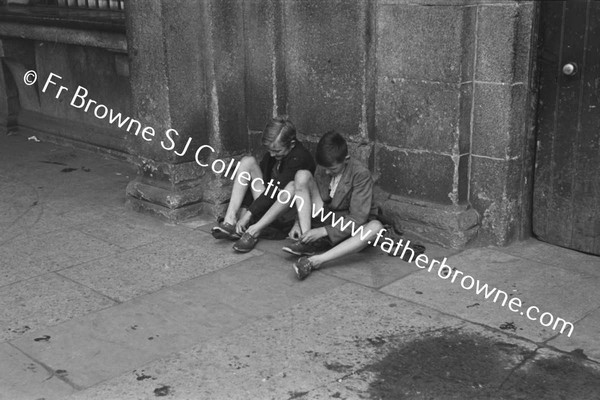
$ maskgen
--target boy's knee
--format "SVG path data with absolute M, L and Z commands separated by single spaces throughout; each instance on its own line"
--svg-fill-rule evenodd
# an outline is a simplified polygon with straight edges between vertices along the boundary
M 254 166 L 259 164 L 254 156 L 244 156 L 240 161 L 240 167 L 244 168 L 245 167 Z
M 291 181 L 285 186 L 284 190 L 285 190 L 293 194 L 294 193 L 296 188 L 295 181 Z
M 310 171 L 306 170 L 298 170 L 295 175 L 294 184 L 295 182 L 296 187 L 306 187 L 310 182 L 313 178 L 313 177 Z
M 383 224 L 380 221 L 376 220 L 372 220 L 367 223 L 366 227 L 367 231 L 371 231 L 371 237 L 375 237 L 379 231 L 380 233 L 384 228 Z

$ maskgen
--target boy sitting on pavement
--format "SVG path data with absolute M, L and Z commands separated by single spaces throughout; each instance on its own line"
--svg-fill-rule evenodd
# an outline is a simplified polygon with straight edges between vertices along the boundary
M 315 163 L 310 153 L 296 137 L 296 129 L 290 120 L 285 117 L 275 117 L 267 124 L 263 132 L 262 143 L 268 151 L 259 163 L 253 156 L 246 156 L 241 159 L 236 178 L 244 174 L 249 182 L 243 182 L 239 179 L 235 179 L 229 204 L 223 221 L 211 229 L 213 236 L 218 239 L 237 240 L 233 247 L 237 252 L 250 252 L 257 243 L 259 235 L 272 224 L 278 222 L 279 217 L 289 211 L 295 212 L 287 204 L 276 200 L 274 195 L 279 191 L 288 189 L 292 193 L 295 174 L 300 170 L 315 171 Z M 279 228 L 287 233 L 293 222 L 293 216 L 288 226 Z
M 299 280 L 303 280 L 314 270 L 320 268 L 322 264 L 359 251 L 371 243 L 383 228 L 382 224 L 373 218 L 377 211 L 373 201 L 373 181 L 369 170 L 360 162 L 349 157 L 347 143 L 343 136 L 334 131 L 328 131 L 319 141 L 316 151 L 317 170 L 314 176 L 307 170 L 297 171 L 294 181 L 295 195 L 304 200 L 295 204 L 298 210 L 297 220 L 290 232 L 290 237 L 298 240 L 293 244 L 283 247 L 285 251 L 300 257 L 293 267 Z M 317 253 L 326 250 L 321 255 Z

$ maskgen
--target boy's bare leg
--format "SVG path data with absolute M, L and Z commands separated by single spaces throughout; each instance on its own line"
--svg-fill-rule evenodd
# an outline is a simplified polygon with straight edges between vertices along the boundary
M 256 159 L 251 156 L 246 156 L 241 159 L 239 168 L 233 181 L 233 185 L 232 192 L 228 207 L 224 218 L 224 222 L 235 225 L 237 221 L 237 215 L 242 203 L 247 190 L 251 189 L 253 197 L 255 200 L 266 188 L 264 184 L 259 180 L 255 182 L 253 181 L 258 178 L 263 179 L 262 172 Z M 243 185 L 238 181 L 237 176 L 244 171 L 249 173 L 251 177 L 251 181 L 246 183 L 248 185 Z
M 321 209 L 324 205 L 323 199 L 322 199 L 316 183 L 312 174 L 307 170 L 301 170 L 296 173 L 294 183 L 296 196 L 302 199 L 304 201 L 296 201 L 296 205 L 298 212 L 298 220 L 300 228 L 303 234 L 311 229 L 312 207 L 314 206 L 317 210 Z
M 283 203 L 278 200 L 276 200 L 272 206 L 268 210 L 256 223 L 248 227 L 246 231 L 253 236 L 256 237 L 269 225 L 277 219 L 277 217 L 289 209 L 289 205 L 293 198 L 295 193 L 294 182 L 290 182 L 284 189 L 286 191 L 290 193 L 289 200 L 285 203 Z
M 373 220 L 363 225 L 363 232 L 364 241 L 361 237 L 360 233 L 345 240 L 326 252 L 318 255 L 312 256 L 308 258 L 315 269 L 319 268 L 322 264 L 359 251 L 367 246 L 376 239 L 377 233 L 383 229 L 383 225 L 378 220 Z M 365 233 L 370 231 L 369 237 L 365 237 Z

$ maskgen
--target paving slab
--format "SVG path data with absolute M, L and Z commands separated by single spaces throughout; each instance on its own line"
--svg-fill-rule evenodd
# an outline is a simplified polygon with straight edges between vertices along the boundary
M 306 280 L 300 283 L 296 278 L 293 269 L 280 258 L 271 254 L 265 253 L 264 255 L 247 259 L 235 265 L 197 279 L 185 282 L 179 285 L 187 290 L 201 293 L 205 296 L 228 305 L 245 314 L 255 317 L 262 317 L 284 308 L 291 307 L 312 297 L 347 283 L 340 279 L 317 272 L 314 275 L 315 279 Z
M 26 334 L 11 343 L 21 350 L 54 370 L 59 369 L 68 371 L 68 379 L 75 387 L 84 388 L 138 367 L 156 358 L 162 357 L 192 345 L 224 334 L 248 322 L 250 318 L 264 317 L 284 308 L 292 306 L 337 285 L 345 283 L 335 278 L 324 276 L 302 286 L 298 285 L 291 270 L 283 269 L 275 257 L 266 255 L 251 258 L 224 269 L 132 300 L 99 312 L 88 315 L 42 331 L 35 336 Z M 46 341 L 36 341 L 40 334 L 51 337 Z
M 547 342 L 548 345 L 566 352 L 581 351 L 583 356 L 600 363 L 600 309 L 597 309 L 592 312 L 580 320 L 576 322 L 574 330 L 575 334 L 570 337 L 559 335 L 555 338 Z
M 77 317 L 112 306 L 116 303 L 84 286 L 77 284 L 54 273 L 50 273 L 8 285 L 0 288 L 0 342 L 17 338 L 25 334 L 33 334 L 49 326 L 53 326 Z
M 543 312 L 549 312 L 558 317 L 573 323 L 600 306 L 600 299 L 589 294 L 595 292 L 600 284 L 598 279 L 553 266 L 513 256 L 492 248 L 468 250 L 448 259 L 446 264 L 480 281 L 480 285 L 488 284 L 490 289 L 495 288 L 505 291 L 506 295 L 499 294 L 496 304 L 493 300 L 498 292 L 485 300 L 484 293 L 476 295 L 476 289 L 466 290 L 459 283 L 460 274 L 453 284 L 450 279 L 445 280 L 440 278 L 436 272 L 437 267 L 430 272 L 424 270 L 384 287 L 383 292 L 435 308 L 471 321 L 506 330 L 520 336 L 536 341 L 542 342 L 556 335 L 563 325 L 558 325 L 558 331 L 543 326 L 537 321 L 530 320 L 520 313 L 532 306 L 537 306 L 541 310 L 537 315 L 538 319 Z M 508 302 L 513 297 L 519 297 L 523 302 L 520 312 L 509 311 Z M 465 286 L 469 287 L 471 280 L 465 280 Z M 500 306 L 506 297 L 506 307 Z M 533 310 L 533 317 L 537 311 Z
M 370 246 L 360 252 L 332 262 L 323 266 L 322 273 L 371 287 L 379 288 L 420 270 L 413 265 L 404 261 L 399 257 L 393 257 L 377 248 Z M 260 239 L 255 249 L 281 257 L 284 264 L 290 268 L 298 257 L 282 251 L 282 247 L 294 243 L 292 239 L 287 238 L 282 240 L 272 240 Z M 426 244 L 426 254 L 436 257 L 456 253 L 456 250 L 448 250 L 432 244 Z M 215 222 L 200 226 L 199 230 L 209 233 Z M 231 247 L 233 242 L 227 241 L 221 241 Z
M 399 257 L 390 256 L 379 248 L 367 247 L 363 251 L 335 261 L 325 265 L 322 272 L 373 288 L 380 288 L 414 273 L 420 271 L 414 264 L 406 262 Z M 448 250 L 432 245 L 427 245 L 426 254 L 432 257 L 439 257 L 440 255 L 447 254 Z
M 498 250 L 518 257 L 535 261 L 548 265 L 552 265 L 583 274 L 600 277 L 600 256 L 591 255 L 546 243 L 533 239 L 527 240 L 515 243 L 507 247 L 498 248 Z
M 475 354 L 485 359 L 484 366 L 498 365 L 493 383 L 499 385 L 510 373 L 511 369 L 523 362 L 525 355 L 535 350 L 536 346 L 465 322 L 438 312 L 355 284 L 348 283 L 251 324 L 247 325 L 228 335 L 190 348 L 168 358 L 157 360 L 124 375 L 75 394 L 71 399 L 151 399 L 161 392 L 174 399 L 267 399 L 372 398 L 380 372 L 374 367 L 398 347 L 409 346 L 425 337 L 443 341 L 446 336 L 458 334 L 460 338 L 475 336 L 474 344 L 491 342 L 499 350 L 493 352 L 493 357 L 477 349 Z M 425 361 L 430 364 L 444 363 L 443 356 L 435 348 Z M 427 380 L 427 370 L 395 371 L 400 375 L 404 374 L 413 380 L 419 373 Z M 454 370 L 442 371 L 442 379 L 451 382 Z M 410 359 L 417 359 L 423 354 L 417 354 Z M 519 351 L 503 351 L 503 349 L 519 349 Z M 465 379 L 461 374 L 456 379 Z
M 19 215 L 19 217 L 9 222 L 0 223 L 0 226 L 4 226 L 3 230 L 0 234 L 0 245 L 7 244 L 21 237 L 26 236 L 33 237 L 56 231 L 62 230 L 77 223 L 80 224 L 87 219 L 80 219 L 75 223 L 71 216 L 63 213 L 51 210 L 43 204 L 38 203 L 31 206 L 28 210 L 23 211 L 20 216 L 16 210 L 12 215 Z M 100 219 L 99 215 L 94 217 Z
M 76 230 L 65 229 L 59 231 L 47 233 L 43 235 L 33 236 L 22 236 L 0 246 L 0 287 L 25 279 L 45 273 L 62 269 L 87 261 L 108 256 L 123 251 L 121 247 L 106 242 L 85 234 Z
M 186 230 L 186 236 L 174 236 L 166 233 L 170 230 L 165 228 L 157 242 L 145 245 L 107 257 L 78 265 L 74 267 L 61 270 L 60 274 L 89 287 L 111 298 L 121 302 L 171 286 L 176 284 L 226 267 L 262 253 L 257 250 L 244 254 L 235 253 L 223 243 L 216 241 L 206 233 Z M 132 234 L 145 237 L 145 233 L 132 225 Z M 154 236 L 150 236 L 154 240 L 158 239 Z
M 412 266 L 398 258 L 389 256 L 375 248 L 368 248 L 359 253 L 348 256 L 327 265 L 319 271 L 326 275 L 332 276 L 371 287 L 381 287 L 416 271 Z M 286 245 L 293 243 L 294 241 L 290 239 L 282 240 L 260 240 L 255 248 L 281 258 L 281 263 L 291 271 L 293 263 L 298 259 L 298 257 L 285 252 L 281 249 Z
M 168 289 L 152 295 L 140 297 L 132 301 L 46 329 L 34 335 L 26 334 L 10 343 L 21 351 L 45 365 L 53 371 L 64 371 L 62 377 L 75 388 L 85 388 L 133 369 L 154 359 L 168 355 L 191 345 L 220 335 L 247 322 L 248 318 L 227 306 L 205 298 L 201 299 L 188 292 Z M 44 337 L 48 340 L 35 340 Z
M 72 387 L 60 379 L 58 375 L 54 374 L 46 369 L 41 365 L 26 356 L 20 351 L 7 343 L 0 343 L 0 400 L 26 400 L 35 399 L 56 400 L 63 400 L 75 391 Z

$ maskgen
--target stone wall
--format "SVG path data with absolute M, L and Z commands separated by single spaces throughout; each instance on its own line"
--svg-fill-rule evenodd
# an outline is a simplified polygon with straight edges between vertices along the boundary
M 378 43 L 377 50 L 377 165 L 380 171 L 392 170 L 397 173 L 381 173 L 380 186 L 392 196 L 383 205 L 384 213 L 405 228 L 441 243 L 461 247 L 476 236 L 483 243 L 505 244 L 523 233 L 522 220 L 531 217 L 522 214 L 522 199 L 528 196 L 522 169 L 528 150 L 526 138 L 529 132 L 527 127 L 531 37 L 534 21 L 534 1 L 387 1 L 381 0 L 377 10 Z
M 249 151 L 260 152 L 260 132 L 272 114 L 289 114 L 310 148 L 326 130 L 337 129 L 348 136 L 352 154 L 369 165 L 377 181 L 377 196 L 383 220 L 427 240 L 459 248 L 476 238 L 482 243 L 505 244 L 525 234 L 531 217 L 527 207 L 531 189 L 531 79 L 532 39 L 537 11 L 535 1 L 489 0 L 253 0 L 207 0 L 199 2 L 156 0 L 129 0 L 126 12 L 130 95 L 114 72 L 95 90 L 116 93 L 115 104 L 163 134 L 169 128 L 178 130 L 173 151 L 166 151 L 158 139 L 150 143 L 129 134 L 121 144 L 139 165 L 139 176 L 128 185 L 129 205 L 176 221 L 201 213 L 215 216 L 223 212 L 227 202 L 230 182 L 195 164 L 194 151 L 207 143 L 217 152 L 200 157 L 204 160 L 236 158 Z M 59 61 L 75 50 L 59 46 Z M 187 153 L 177 155 L 191 139 L 192 143 Z M 60 107 L 53 113 L 69 119 L 80 118 L 62 114 Z M 47 68 L 67 68 L 48 61 Z M 100 71 L 81 78 L 89 80 Z

